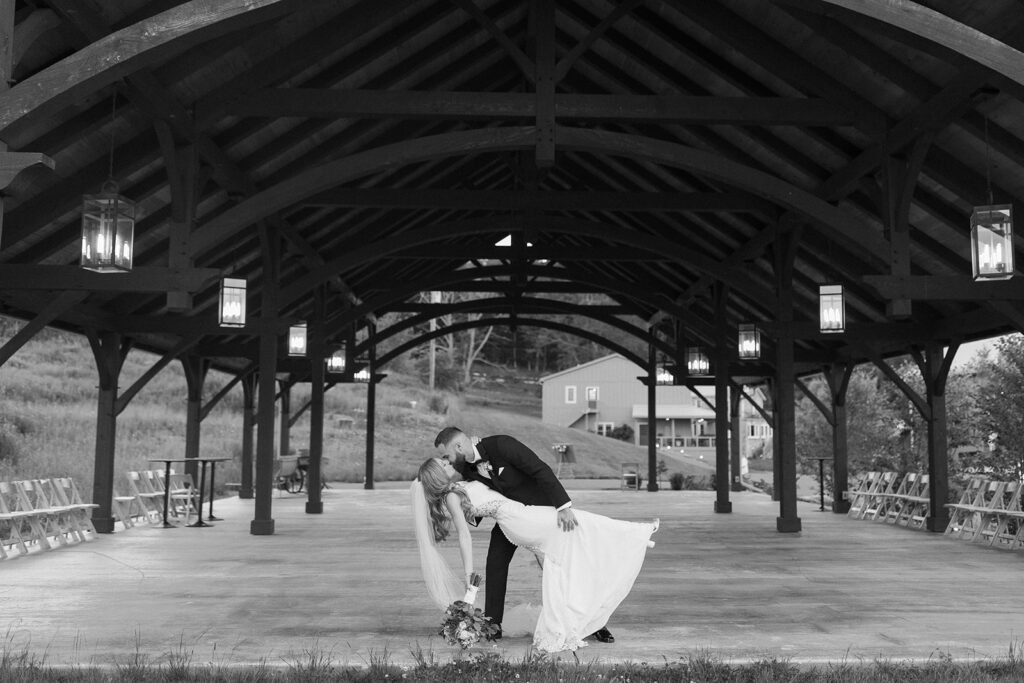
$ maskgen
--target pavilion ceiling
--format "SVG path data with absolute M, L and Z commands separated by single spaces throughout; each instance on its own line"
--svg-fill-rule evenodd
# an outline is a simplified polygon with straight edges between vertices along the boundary
M 281 328 L 326 309 L 328 336 L 339 340 L 388 312 L 442 313 L 417 299 L 428 290 L 477 291 L 488 295 L 459 309 L 520 323 L 570 311 L 657 331 L 662 340 L 716 341 L 717 323 L 758 323 L 767 334 L 794 334 L 797 361 L 812 367 L 831 359 L 864 360 L 936 339 L 954 343 L 1024 329 L 1024 289 L 1015 281 L 971 283 L 969 217 L 975 205 L 1013 204 L 1024 195 L 1024 22 L 1017 0 L 898 2 L 719 0 L 713 1 L 299 0 L 18 0 L 8 35 L 10 89 L 0 93 L 0 138 L 9 152 L 0 253 L 0 313 L 74 331 L 111 330 L 158 354 L 199 349 L 224 369 L 241 368 L 251 358 L 264 314 Z M 97 192 L 110 176 L 138 206 L 133 273 L 105 275 L 79 270 L 81 195 Z M 216 327 L 216 301 L 222 275 L 247 279 L 251 325 L 237 331 Z M 847 334 L 819 334 L 817 287 L 840 282 L 847 289 Z M 545 294 L 570 291 L 607 293 L 613 303 L 583 310 L 555 305 Z M 777 288 L 788 254 L 793 258 L 785 296 Z M 792 323 L 779 311 L 792 292 Z M 890 14 L 904 8 L 909 25 Z

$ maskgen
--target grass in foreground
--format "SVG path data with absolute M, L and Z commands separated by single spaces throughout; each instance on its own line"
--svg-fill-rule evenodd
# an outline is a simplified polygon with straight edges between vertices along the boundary
M 432 651 L 412 651 L 414 665 L 395 665 L 387 651 L 371 654 L 361 667 L 335 664 L 329 653 L 311 649 L 295 660 L 244 666 L 193 663 L 193 654 L 183 650 L 154 658 L 141 653 L 103 667 L 53 667 L 27 653 L 0 653 L 0 681 L 7 683 L 51 682 L 86 683 L 229 683 L 349 681 L 391 683 L 398 681 L 421 681 L 429 683 L 447 683 L 452 681 L 538 683 L 579 683 L 595 681 L 611 683 L 681 682 L 686 683 L 730 683 L 736 681 L 755 683 L 811 682 L 848 683 L 1005 683 L 1024 681 L 1024 659 L 1018 646 L 1011 646 L 1007 658 L 960 662 L 939 653 L 925 663 L 884 660 L 830 663 L 825 665 L 797 665 L 778 658 L 734 665 L 706 652 L 672 662 L 607 664 L 556 662 L 536 653 L 519 660 L 504 659 L 495 653 L 468 654 L 448 662 L 440 662 Z

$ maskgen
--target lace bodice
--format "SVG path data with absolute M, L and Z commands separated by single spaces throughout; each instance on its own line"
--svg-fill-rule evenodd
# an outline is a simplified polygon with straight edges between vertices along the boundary
M 477 516 L 498 519 L 502 507 L 509 504 L 516 505 L 522 505 L 512 501 L 484 484 L 476 481 L 471 481 L 458 484 L 466 493 Z

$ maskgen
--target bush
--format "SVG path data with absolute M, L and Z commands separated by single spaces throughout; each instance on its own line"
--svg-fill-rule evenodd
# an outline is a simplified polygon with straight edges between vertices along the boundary
M 608 436 L 612 438 L 630 443 L 634 441 L 634 430 L 629 424 L 623 424 L 616 427 L 609 432 Z
M 682 490 L 684 481 L 684 477 L 682 473 L 674 472 L 669 478 L 670 486 L 672 490 Z

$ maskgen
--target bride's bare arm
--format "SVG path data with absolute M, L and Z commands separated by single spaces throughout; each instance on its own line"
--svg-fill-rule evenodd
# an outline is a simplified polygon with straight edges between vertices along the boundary
M 472 544 L 469 526 L 465 518 L 461 505 L 461 498 L 455 493 L 449 493 L 446 497 L 446 503 L 451 518 L 458 534 L 460 552 L 463 563 L 468 587 L 470 577 L 474 571 L 473 564 Z

